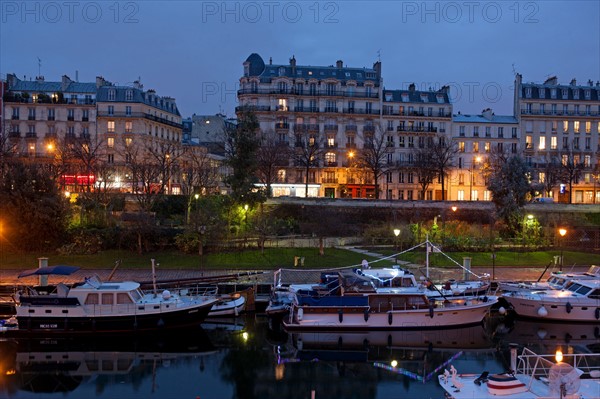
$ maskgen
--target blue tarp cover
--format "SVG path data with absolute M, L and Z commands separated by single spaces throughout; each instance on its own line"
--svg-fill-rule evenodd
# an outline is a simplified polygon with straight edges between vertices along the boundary
M 57 265 L 55 266 L 51 266 L 33 269 L 27 270 L 22 272 L 17 276 L 20 278 L 35 275 L 69 275 L 75 272 L 81 268 L 75 266 L 61 265 Z

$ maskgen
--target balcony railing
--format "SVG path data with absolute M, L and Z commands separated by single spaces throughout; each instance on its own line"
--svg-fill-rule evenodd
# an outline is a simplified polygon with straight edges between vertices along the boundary
M 438 131 L 437 127 L 414 126 L 398 126 L 397 129 L 398 132 L 421 132 L 434 133 Z
M 336 97 L 359 98 L 367 98 L 374 99 L 379 98 L 378 90 L 370 93 L 362 92 L 350 92 L 346 90 L 311 90 L 308 88 L 304 88 L 301 92 L 295 88 L 278 89 L 280 88 L 243 88 L 237 91 L 238 95 L 256 94 L 269 95 L 294 95 L 310 97 L 316 97 L 320 96 L 325 97 Z
M 357 125 L 345 125 L 345 130 L 346 132 L 350 131 L 355 132 L 357 131 Z
M 289 129 L 289 123 L 285 122 L 279 122 L 275 124 L 275 128 L 278 129 Z
M 37 134 L 33 132 L 27 132 L 25 135 L 25 137 L 29 139 L 33 138 L 37 138 Z
M 328 124 L 324 126 L 324 130 L 329 131 L 337 131 L 338 129 L 338 125 L 336 124 Z

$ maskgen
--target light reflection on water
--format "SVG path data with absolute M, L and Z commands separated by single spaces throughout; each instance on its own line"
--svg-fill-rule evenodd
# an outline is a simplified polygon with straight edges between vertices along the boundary
M 173 334 L 148 336 L 143 338 L 115 337 L 108 339 L 56 339 L 0 340 L 0 397 L 13 398 L 202 398 L 320 399 L 355 398 L 444 398 L 444 391 L 438 386 L 436 376 L 452 363 L 460 372 L 476 373 L 485 370 L 495 373 L 506 370 L 508 343 L 513 342 L 542 353 L 553 353 L 559 345 L 563 351 L 600 352 L 599 328 L 595 325 L 543 324 L 537 322 L 517 321 L 513 324 L 495 320 L 488 322 L 486 328 L 479 326 L 449 330 L 354 333 L 302 333 L 288 334 L 270 331 L 266 319 L 259 315 L 202 324 L 204 329 Z

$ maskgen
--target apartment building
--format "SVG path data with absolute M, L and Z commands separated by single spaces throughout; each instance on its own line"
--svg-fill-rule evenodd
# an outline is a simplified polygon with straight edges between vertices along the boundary
M 515 81 L 514 111 L 523 132 L 524 156 L 533 169 L 532 180 L 547 192 L 541 196 L 549 196 L 560 202 L 585 203 L 600 203 L 600 186 L 598 182 L 600 171 L 600 82 L 589 81 L 582 85 L 573 80 L 568 84 L 559 84 L 557 77 L 552 77 L 541 83 L 524 83 L 521 75 L 517 73 Z
M 253 53 L 245 62 L 238 95 L 240 107 L 248 107 L 256 113 L 262 132 L 274 132 L 279 142 L 285 143 L 298 152 L 306 140 L 317 143 L 320 149 L 313 168 L 308 169 L 290 159 L 289 165 L 283 165 L 278 172 L 278 180 L 273 186 L 273 195 L 306 196 L 306 179 L 308 179 L 308 196 L 375 198 L 376 185 L 382 194 L 378 198 L 419 200 L 417 183 L 414 171 L 414 149 L 424 145 L 430 137 L 450 129 L 452 111 L 447 86 L 439 90 L 418 91 L 413 83 L 407 90 L 385 90 L 382 85 L 381 61 L 375 62 L 372 68 L 355 68 L 345 66 L 341 60 L 330 66 L 300 66 L 292 56 L 288 64 L 265 63 L 260 55 Z M 364 166 L 358 164 L 357 151 L 379 139 L 385 140 L 385 159 L 377 182 Z M 425 199 L 442 198 L 432 189 L 425 195 Z
M 180 191 L 179 176 L 170 167 L 181 154 L 182 130 L 183 130 L 182 119 L 174 98 L 157 95 L 154 89 L 145 90 L 139 81 L 135 81 L 132 86 L 118 86 L 98 76 L 97 83 L 98 140 L 105 146 L 105 159 L 109 166 L 114 166 L 116 172 L 111 175 L 111 184 L 112 188 L 129 191 L 132 177 L 128 172 L 130 163 L 135 162 L 135 156 L 142 157 L 138 162 L 145 157 L 159 159 L 165 166 L 164 179 L 167 193 L 177 195 Z
M 42 75 L 32 80 L 22 80 L 13 74 L 7 75 L 6 90 L 4 97 L 4 131 L 7 132 L 9 147 L 15 156 L 27 159 L 32 162 L 55 163 L 65 145 L 81 140 L 93 140 L 96 136 L 96 92 L 97 88 L 95 83 L 73 81 L 65 74 L 60 81 L 46 81 Z M 75 186 L 94 184 L 93 177 L 69 163 L 62 165 L 62 179 L 61 184 L 67 188 Z
M 482 114 L 472 115 L 459 113 L 452 116 L 452 139 L 457 143 L 458 151 L 454 167 L 449 179 L 449 198 L 461 201 L 477 201 L 482 200 L 487 201 L 491 200 L 491 194 L 487 188 L 487 183 L 482 169 L 488 164 L 489 158 L 493 153 L 512 155 L 518 155 L 522 153 L 520 141 L 520 127 L 516 117 L 512 115 L 495 115 L 492 109 L 484 109 Z

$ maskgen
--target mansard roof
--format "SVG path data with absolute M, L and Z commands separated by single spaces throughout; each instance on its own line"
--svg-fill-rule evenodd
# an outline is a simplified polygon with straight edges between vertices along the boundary
M 400 90 L 384 90 L 383 97 L 383 102 L 402 102 L 411 103 L 434 104 L 450 104 L 450 99 L 446 90 L 442 89 L 435 91 Z

